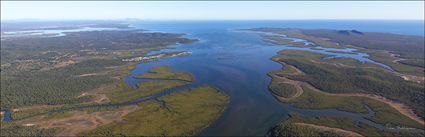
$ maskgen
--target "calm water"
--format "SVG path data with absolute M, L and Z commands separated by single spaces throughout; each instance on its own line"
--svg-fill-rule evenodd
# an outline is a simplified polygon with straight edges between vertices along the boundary
M 154 54 L 159 52 L 180 51 L 191 51 L 193 54 L 189 56 L 161 59 L 161 60 L 139 64 L 125 80 L 127 84 L 135 86 L 142 81 L 139 79 L 134 79 L 133 76 L 144 73 L 152 67 L 166 65 L 176 70 L 190 72 L 195 75 L 196 81 L 190 85 L 168 90 L 164 93 L 121 104 L 94 106 L 90 107 L 102 107 L 128 105 L 137 103 L 177 91 L 206 84 L 217 87 L 230 96 L 230 103 L 217 121 L 200 133 L 200 135 L 265 135 L 268 129 L 281 120 L 285 119 L 290 112 L 297 112 L 304 116 L 314 117 L 315 116 L 329 116 L 346 117 L 383 129 L 383 126 L 364 119 L 373 115 L 373 112 L 363 114 L 344 112 L 331 109 L 315 110 L 297 109 L 288 104 L 279 102 L 274 98 L 268 90 L 268 86 L 271 79 L 266 74 L 273 70 L 282 69 L 281 65 L 269 59 L 279 51 L 289 49 L 302 50 L 306 50 L 329 55 L 332 57 L 342 57 L 353 58 L 363 62 L 368 62 L 380 65 L 384 68 L 391 70 L 392 69 L 384 64 L 367 59 L 368 55 L 363 53 L 347 54 L 328 52 L 329 51 L 336 51 L 355 52 L 355 49 L 338 49 L 322 48 L 316 49 L 292 47 L 267 43 L 262 41 L 258 33 L 236 30 L 244 28 L 265 27 L 317 28 L 340 29 L 355 29 L 360 31 L 381 32 L 386 32 L 411 35 L 424 35 L 424 27 L 422 21 L 142 21 L 137 22 L 130 22 L 131 26 L 152 31 L 182 33 L 188 34 L 186 37 L 201 39 L 200 42 L 189 44 L 181 44 L 159 51 L 155 51 L 149 54 Z
M 270 93 L 268 90 L 270 79 L 266 74 L 272 70 L 281 69 L 281 65 L 269 59 L 279 51 L 287 49 L 306 50 L 330 55 L 332 57 L 347 57 L 356 59 L 363 62 L 369 62 L 378 64 L 385 68 L 390 69 L 388 66 L 369 60 L 365 53 L 346 54 L 327 52 L 328 50 L 351 52 L 356 51 L 352 49 L 337 49 L 321 48 L 321 50 L 306 48 L 291 47 L 279 45 L 275 45 L 263 42 L 257 33 L 236 30 L 242 28 L 265 27 L 287 27 L 310 28 L 353 29 L 361 31 L 372 31 L 387 32 L 414 35 L 423 35 L 423 29 L 417 29 L 423 27 L 420 22 L 406 22 L 350 21 L 315 21 L 311 22 L 307 21 L 257 21 L 199 21 L 155 22 L 132 22 L 132 26 L 140 28 L 163 32 L 186 33 L 188 37 L 200 39 L 202 41 L 191 44 L 173 46 L 172 48 L 153 52 L 155 53 L 173 51 L 190 51 L 194 54 L 190 56 L 163 59 L 158 61 L 139 64 L 133 71 L 131 75 L 127 77 L 125 81 L 129 84 L 134 86 L 140 82 L 132 77 L 144 73 L 151 68 L 157 66 L 166 65 L 180 71 L 185 71 L 193 73 L 197 80 L 190 87 L 206 84 L 216 86 L 230 96 L 230 103 L 220 118 L 209 127 L 202 132 L 201 135 L 264 135 L 270 127 L 286 117 L 289 112 L 297 112 L 307 116 L 329 115 L 343 117 L 349 117 L 358 121 L 366 123 L 383 129 L 382 125 L 376 124 L 365 119 L 368 115 L 343 112 L 335 110 L 306 110 L 294 108 L 290 105 L 278 102 Z

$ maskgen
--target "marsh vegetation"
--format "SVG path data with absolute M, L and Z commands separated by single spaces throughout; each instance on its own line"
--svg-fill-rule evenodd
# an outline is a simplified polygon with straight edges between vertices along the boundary
M 424 87 L 420 84 L 405 80 L 385 70 L 378 65 L 363 63 L 350 59 L 323 59 L 327 56 L 320 54 L 306 51 L 286 50 L 281 52 L 272 59 L 284 65 L 283 70 L 278 70 L 268 73 L 273 78 L 270 87 L 273 94 L 282 101 L 293 104 L 295 107 L 310 109 L 335 109 L 343 111 L 358 113 L 370 113 L 368 107 L 374 112 L 373 116 L 368 119 L 389 127 L 410 127 L 423 129 L 423 123 L 420 118 L 412 119 L 410 115 L 406 115 L 384 101 L 395 100 L 402 102 L 413 108 L 418 116 L 423 116 L 423 110 L 420 105 L 424 99 L 423 91 Z M 293 135 L 310 134 L 315 134 L 319 136 L 324 136 L 333 135 L 326 132 L 318 132 L 307 129 L 301 129 L 299 126 L 289 122 L 286 122 L 279 125 L 275 135 L 283 135 L 282 130 L 288 133 L 294 132 Z M 358 132 L 363 135 L 370 136 L 374 134 L 383 135 L 389 131 L 380 131 L 371 127 L 375 131 L 364 131 Z M 382 100 L 372 95 L 377 95 L 389 98 L 389 100 Z M 321 125 L 326 125 L 318 122 L 312 124 Z M 294 86 L 302 89 L 300 90 L 295 90 Z M 350 130 L 354 131 L 355 127 L 351 127 Z M 341 125 L 331 127 L 345 127 Z M 391 133 L 392 136 L 398 133 Z

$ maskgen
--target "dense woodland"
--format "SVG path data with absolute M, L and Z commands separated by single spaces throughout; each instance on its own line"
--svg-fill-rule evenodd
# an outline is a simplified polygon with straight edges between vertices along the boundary
M 411 59 L 407 60 L 403 60 L 399 61 L 401 63 L 407 65 L 409 65 L 417 67 L 425 68 L 425 60 L 417 59 Z
M 316 137 L 339 137 L 339 135 L 332 132 L 326 131 L 321 131 L 317 129 L 306 127 L 296 125 L 292 123 L 280 123 L 271 129 L 267 136 L 272 137 Z
M 382 96 L 405 103 L 413 108 L 418 115 L 423 118 L 424 116 L 424 110 L 423 106 L 425 101 L 424 85 L 404 80 L 403 79 L 381 69 L 369 68 L 352 68 L 334 67 L 336 66 L 318 64 L 303 60 L 285 59 L 284 62 L 288 64 L 296 67 L 303 71 L 307 75 L 299 75 L 295 76 L 289 75 L 287 77 L 292 79 L 305 81 L 311 84 L 321 90 L 334 93 L 357 93 L 355 92 L 371 93 Z
M 78 75 L 90 73 L 95 73 L 99 71 L 105 70 L 105 67 L 124 64 L 118 60 L 103 60 L 99 59 L 97 60 L 92 60 L 84 61 L 80 63 L 62 68 L 38 72 L 23 72 L 13 75 L 5 75 L 1 80 L 1 104 L 3 108 L 24 106 L 28 105 L 47 104 L 53 105 L 54 104 L 64 104 L 85 102 L 90 100 L 89 96 L 74 98 L 79 95 L 84 91 L 98 87 L 102 84 L 110 83 L 114 81 L 110 76 L 104 75 L 98 75 L 79 77 Z
M 35 127 L 13 126 L 15 127 L 7 128 L 1 128 L 0 136 L 5 137 L 22 136 L 20 137 L 27 136 L 54 136 L 57 132 L 59 130 L 52 128 L 54 129 L 46 129 Z
M 279 137 L 298 137 L 311 136 L 318 137 L 341 136 L 346 136 L 348 135 L 343 135 L 332 132 L 322 131 L 315 128 L 308 127 L 299 125 L 296 125 L 296 123 L 303 123 L 315 125 L 319 125 L 327 127 L 336 128 L 354 132 L 364 136 L 370 137 L 383 136 L 388 137 L 392 136 L 407 137 L 415 137 L 424 136 L 424 132 L 409 132 L 405 130 L 401 130 L 397 132 L 389 132 L 385 130 L 381 130 L 363 123 L 354 121 L 348 118 L 341 117 L 321 116 L 311 117 L 298 115 L 293 113 L 294 114 L 289 114 L 289 118 L 279 123 L 269 130 L 268 136 Z
M 145 33 L 141 30 L 123 30 L 121 31 L 101 31 L 79 32 L 68 33 L 64 36 L 58 37 L 30 38 L 21 38 L 2 40 L 1 49 L 1 103 L 2 109 L 6 109 L 20 107 L 29 105 L 50 104 L 71 104 L 85 102 L 91 100 L 91 96 L 86 96 L 77 98 L 82 92 L 99 87 L 100 85 L 111 83 L 115 80 L 110 72 L 125 64 L 120 55 L 125 54 L 131 54 L 126 56 L 131 56 L 132 52 L 139 52 L 134 54 L 142 54 L 148 51 L 162 48 L 177 43 L 188 43 L 196 40 L 190 39 L 182 38 L 182 34 L 160 33 Z M 75 62 L 70 64 L 64 64 L 70 61 Z M 84 74 L 92 74 L 94 75 L 80 76 Z

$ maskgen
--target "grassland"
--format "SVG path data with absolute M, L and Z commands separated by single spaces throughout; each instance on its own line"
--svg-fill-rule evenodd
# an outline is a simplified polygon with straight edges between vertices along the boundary
M 121 122 L 117 122 L 103 126 L 84 134 L 90 136 L 122 135 L 125 136 L 185 136 L 194 135 L 214 121 L 220 115 L 228 101 L 228 97 L 214 88 L 207 86 L 201 86 L 186 91 L 182 91 L 161 97 L 155 101 L 144 102 L 139 104 L 140 109 L 125 116 Z

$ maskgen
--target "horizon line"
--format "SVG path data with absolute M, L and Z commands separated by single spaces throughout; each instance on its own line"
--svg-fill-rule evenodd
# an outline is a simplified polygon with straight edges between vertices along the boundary
M 392 21 L 390 20 L 399 21 L 404 21 L 402 20 L 409 21 L 425 21 L 425 19 L 372 19 L 364 18 L 366 19 L 357 18 L 353 19 L 349 18 L 345 19 L 148 19 L 128 18 L 106 19 L 53 19 L 33 18 L 23 18 L 21 19 L 0 19 L 2 21 L 292 21 L 311 20 L 373 20 L 380 21 L 378 20 L 387 21 Z

